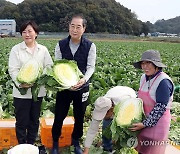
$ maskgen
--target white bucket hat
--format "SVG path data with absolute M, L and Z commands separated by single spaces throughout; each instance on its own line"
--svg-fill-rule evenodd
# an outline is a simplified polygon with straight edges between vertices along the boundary
M 105 116 L 108 110 L 112 107 L 112 103 L 111 99 L 104 97 L 99 97 L 95 102 L 95 107 L 93 113 L 93 119 L 98 120 L 102 120 Z
M 149 61 L 151 62 L 156 66 L 161 68 L 166 67 L 168 67 L 162 63 L 161 60 L 159 51 L 153 50 L 148 50 L 143 53 L 140 61 L 133 63 L 134 67 L 140 69 L 141 69 L 141 62 L 144 61 Z
M 137 97 L 136 93 L 132 88 L 125 86 L 116 86 L 107 91 L 107 93 L 105 95 L 106 98 L 110 98 L 113 102 L 115 105 L 116 105 L 125 99 L 130 98 L 135 98 Z

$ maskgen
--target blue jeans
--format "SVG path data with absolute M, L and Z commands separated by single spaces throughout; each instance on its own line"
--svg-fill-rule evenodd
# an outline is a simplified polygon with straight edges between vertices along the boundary
M 102 141 L 104 150 L 108 151 L 112 151 L 112 139 L 109 139 L 104 136 L 102 136 Z M 104 118 L 102 128 L 103 130 L 111 124 L 112 120 L 112 119 L 105 120 Z

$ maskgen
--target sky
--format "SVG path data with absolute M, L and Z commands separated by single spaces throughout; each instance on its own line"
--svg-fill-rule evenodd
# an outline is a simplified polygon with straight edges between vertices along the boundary
M 135 13 L 136 14 L 138 19 L 144 22 L 149 21 L 152 23 L 154 23 L 158 20 L 164 19 L 165 20 L 179 16 L 180 16 L 180 0 L 116 0 L 116 2 L 118 2 L 125 7 L 126 7 L 131 10 L 131 12 Z M 20 3 L 24 0 L 6 0 L 16 4 Z

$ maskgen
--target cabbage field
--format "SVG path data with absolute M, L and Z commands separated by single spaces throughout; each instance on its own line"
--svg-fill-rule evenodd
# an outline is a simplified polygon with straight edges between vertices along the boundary
M 154 49 L 160 51 L 163 63 L 169 67 L 163 70 L 171 77 L 176 87 L 180 85 L 180 43 L 156 42 L 125 40 L 92 40 L 96 44 L 97 50 L 97 56 L 96 69 L 94 74 L 91 80 L 90 89 L 89 105 L 87 108 L 85 120 L 85 131 L 88 126 L 88 122 L 91 117 L 91 112 L 93 109 L 93 103 L 99 96 L 104 95 L 109 88 L 118 85 L 124 86 L 128 86 L 132 88 L 137 91 L 139 86 L 139 82 L 142 72 L 141 70 L 137 70 L 132 66 L 132 62 L 138 61 L 140 58 L 143 51 L 150 49 Z M 14 109 L 12 103 L 13 98 L 12 95 L 12 82 L 9 76 L 7 71 L 8 67 L 8 59 L 9 53 L 12 47 L 22 40 L 18 38 L 4 38 L 0 40 L 0 62 L 1 66 L 0 73 L 0 105 L 3 109 L 2 118 L 10 118 L 14 116 Z M 173 108 L 173 112 L 174 116 L 176 116 L 178 123 L 172 123 L 170 137 L 173 140 L 180 141 L 180 107 L 178 102 L 180 102 L 180 90 L 176 89 L 174 96 L 174 101 L 177 106 Z M 55 92 L 49 91 L 43 102 L 41 116 L 49 116 L 54 111 L 55 97 Z M 53 39 L 37 39 L 38 43 L 45 45 L 48 49 L 53 59 L 54 59 L 54 49 L 58 41 L 59 40 Z M 68 115 L 72 115 L 72 110 L 70 110 Z

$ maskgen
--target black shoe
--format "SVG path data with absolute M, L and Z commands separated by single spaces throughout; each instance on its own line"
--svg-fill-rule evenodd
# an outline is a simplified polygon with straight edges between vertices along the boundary
M 59 151 L 58 142 L 53 142 L 53 147 L 51 153 L 52 154 L 59 154 Z
M 83 154 L 83 152 L 80 146 L 76 146 L 75 148 L 74 146 L 74 153 L 77 154 Z
M 71 144 L 75 147 L 80 146 L 79 141 L 78 139 L 73 139 L 72 137 L 72 143 Z
M 53 148 L 51 152 L 51 154 L 60 154 L 58 149 L 57 148 Z
M 103 151 L 112 152 L 112 149 L 107 149 L 103 148 Z
M 79 143 L 79 139 L 73 139 L 72 137 L 72 144 L 74 147 L 74 153 L 77 154 L 83 154 L 83 152 L 81 148 Z
M 109 149 L 102 148 L 104 149 L 102 150 L 108 152 L 108 154 L 114 154 L 115 152 L 115 150 Z
M 39 154 L 47 154 L 45 147 L 42 145 L 43 146 L 38 146 L 39 152 Z

